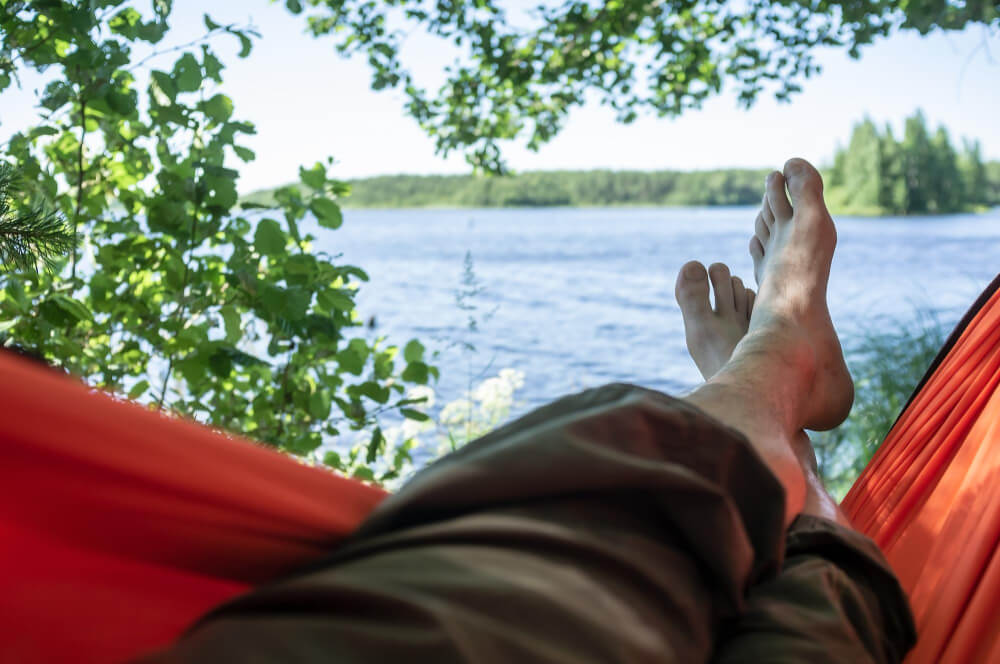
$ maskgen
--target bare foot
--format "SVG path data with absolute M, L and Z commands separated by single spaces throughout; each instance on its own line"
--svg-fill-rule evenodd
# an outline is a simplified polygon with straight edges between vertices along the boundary
M 783 172 L 769 175 L 765 200 L 751 247 L 760 288 L 755 300 L 747 334 L 739 341 L 729 361 L 705 383 L 683 399 L 743 434 L 786 489 L 786 524 L 805 509 L 813 485 L 803 459 L 803 428 L 824 429 L 833 427 L 845 418 L 853 400 L 853 386 L 826 305 L 826 287 L 836 241 L 836 230 L 823 202 L 821 177 L 813 167 L 801 159 L 791 159 Z M 785 193 L 786 182 L 791 201 Z
M 675 295 L 683 316 L 687 347 L 703 377 L 708 380 L 729 360 L 735 347 L 747 332 L 755 295 L 754 291 L 745 287 L 740 278 L 730 275 L 729 267 L 720 263 L 713 264 L 707 270 L 700 262 L 692 261 L 685 264 L 679 272 L 675 288 Z M 715 310 L 711 305 L 709 299 L 709 280 L 715 294 Z
M 812 165 L 801 159 L 791 159 L 786 163 L 783 174 L 776 171 L 768 176 L 765 196 L 750 244 L 759 290 L 747 335 L 741 343 L 752 346 L 767 342 L 765 336 L 776 335 L 772 342 L 787 353 L 787 360 L 811 368 L 800 426 L 811 430 L 828 430 L 840 424 L 847 416 L 853 403 L 854 389 L 827 306 L 826 293 L 831 263 L 837 239 L 836 229 L 823 200 L 823 184 L 820 175 Z
M 700 262 L 692 261 L 681 267 L 675 287 L 675 295 L 683 315 L 688 350 L 706 381 L 721 369 L 728 361 L 738 343 L 748 331 L 755 294 L 753 290 L 745 287 L 739 278 L 731 275 L 728 267 L 720 263 L 711 265 L 707 271 Z M 800 430 L 792 442 L 792 448 L 801 466 L 805 480 L 805 497 L 802 513 L 822 517 L 851 528 L 850 522 L 835 500 L 827 492 L 820 475 L 811 441 L 804 430 Z M 709 298 L 710 283 L 715 295 L 715 308 L 713 311 Z

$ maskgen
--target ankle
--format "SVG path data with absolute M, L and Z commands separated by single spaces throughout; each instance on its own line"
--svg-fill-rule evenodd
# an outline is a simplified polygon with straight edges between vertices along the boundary
M 800 431 L 795 438 L 794 447 L 797 456 L 800 462 L 805 480 L 805 494 L 803 507 L 800 513 L 827 519 L 849 528 L 853 528 L 846 515 L 835 500 L 826 489 L 819 471 L 814 449 L 805 431 Z
M 785 508 L 785 526 L 789 525 L 796 516 L 803 511 L 807 489 L 805 474 L 793 447 L 792 433 L 786 428 L 780 407 L 772 410 L 761 403 L 759 394 L 748 381 L 735 379 L 731 370 L 727 375 L 724 370 L 683 399 L 727 426 L 738 431 L 745 436 L 753 448 L 783 486 L 786 495 Z

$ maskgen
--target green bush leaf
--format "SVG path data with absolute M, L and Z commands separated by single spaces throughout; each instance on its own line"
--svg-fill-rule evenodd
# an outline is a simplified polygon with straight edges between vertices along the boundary
M 401 376 L 404 381 L 422 384 L 427 384 L 429 377 L 429 368 L 424 362 L 412 362 L 407 365 Z
M 129 399 L 134 400 L 140 397 L 149 389 L 150 385 L 149 380 L 143 379 L 134 385 L 129 391 L 127 395 Z
M 221 308 L 220 312 L 223 319 L 226 333 L 226 341 L 231 344 L 236 343 L 241 337 L 243 333 L 241 316 L 234 306 L 228 305 Z
M 326 171 L 322 164 L 317 163 L 312 167 L 307 169 L 303 167 L 299 169 L 300 178 L 305 185 L 316 191 L 322 191 L 326 181 Z
M 150 76 L 150 92 L 153 99 L 156 103 L 162 106 L 169 106 L 174 103 L 178 91 L 173 79 L 167 74 L 161 71 L 153 71 Z
M 386 440 L 380 427 L 376 427 L 373 432 L 367 448 L 366 462 L 370 463 L 374 463 L 378 456 L 384 452 Z
M 405 417 L 412 420 L 422 422 L 429 421 L 431 418 L 427 414 L 413 409 L 405 408 L 401 408 L 400 413 Z
M 343 311 L 351 311 L 355 308 L 355 303 L 352 296 L 348 292 L 337 289 L 330 288 L 320 293 L 317 297 L 317 301 L 321 306 L 330 311 L 338 310 Z
M 272 256 L 284 253 L 287 238 L 277 221 L 270 219 L 264 219 L 258 224 L 254 238 L 254 245 L 259 254 Z
M 82 303 L 77 300 L 62 294 L 54 294 L 47 299 L 45 304 L 51 304 L 66 315 L 68 322 L 76 322 L 88 320 L 92 320 L 93 316 L 89 309 Z
M 319 420 L 326 419 L 329 415 L 331 407 L 331 401 L 329 393 L 325 390 L 320 390 L 313 392 L 310 396 L 308 406 L 309 414 L 314 418 Z
M 223 122 L 227 120 L 231 117 L 233 110 L 233 103 L 231 99 L 225 95 L 221 94 L 217 94 L 201 104 L 201 109 L 208 117 L 217 122 Z
M 202 81 L 201 68 L 195 57 L 190 53 L 186 53 L 174 64 L 173 76 L 176 83 L 177 90 L 181 92 L 193 92 L 199 89 Z
M 424 346 L 417 339 L 412 339 L 405 346 L 403 355 L 405 360 L 409 363 L 422 361 L 425 350 Z
M 334 451 L 327 451 L 323 458 L 323 464 L 338 470 L 343 470 L 343 463 L 339 454 Z
M 310 209 L 315 216 L 318 222 L 322 227 L 330 229 L 336 229 L 340 227 L 343 221 L 341 209 L 334 201 L 324 198 L 316 198 L 309 205 Z
M 249 162 L 255 160 L 255 153 L 250 149 L 242 146 L 234 145 L 232 147 L 234 151 L 241 160 L 245 162 Z

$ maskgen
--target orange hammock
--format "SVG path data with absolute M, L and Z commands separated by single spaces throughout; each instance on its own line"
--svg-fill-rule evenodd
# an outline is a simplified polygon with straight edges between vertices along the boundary
M 886 555 L 911 600 L 920 640 L 906 663 L 958 664 L 1000 662 L 1000 388 L 1000 279 L 999 275 L 970 309 L 946 343 L 877 452 L 841 504 L 857 529 L 873 538 Z
M 209 608 L 257 583 L 280 576 L 330 552 L 385 497 L 385 492 L 299 463 L 283 455 L 111 397 L 7 352 L 0 355 L 0 662 L 115 662 L 166 645 Z M 912 599 L 921 637 L 908 662 L 1000 662 L 1000 562 L 994 559 L 1000 528 L 1000 418 L 1000 277 L 962 321 L 877 454 L 843 504 L 857 526 L 881 545 Z

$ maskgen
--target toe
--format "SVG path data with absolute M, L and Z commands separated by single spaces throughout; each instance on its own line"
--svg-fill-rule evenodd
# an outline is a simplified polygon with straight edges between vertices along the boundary
M 718 313 L 727 313 L 732 312 L 735 307 L 731 276 L 729 268 L 725 264 L 719 263 L 714 263 L 709 267 L 708 271 L 714 292 L 715 298 L 715 311 Z
M 749 320 L 752 314 L 753 308 L 755 301 L 755 292 L 751 289 L 746 289 L 746 295 L 747 299 L 746 310 L 747 319 Z
M 758 286 L 761 282 L 763 261 L 764 259 L 764 248 L 758 236 L 755 235 L 750 238 L 749 247 L 749 252 L 753 260 L 754 269 L 754 273 Z
M 786 179 L 782 173 L 775 171 L 767 176 L 765 198 L 772 213 L 777 221 L 786 221 L 792 218 L 793 211 L 792 207 L 785 192 L 786 183 Z
M 754 226 L 754 232 L 762 247 L 768 240 L 770 236 L 770 232 L 769 225 L 765 218 L 763 208 L 757 216 Z M 771 223 L 773 224 L 773 219 Z
M 711 314 L 708 277 L 705 266 L 697 261 L 690 261 L 683 266 L 679 272 L 675 288 L 675 296 L 684 318 L 685 326 L 689 326 L 697 319 Z
M 742 316 L 746 316 L 747 296 L 747 290 L 739 277 L 733 276 L 731 279 L 735 311 L 738 314 Z
M 769 203 L 766 191 L 763 197 L 760 215 L 768 230 L 773 226 L 775 220 L 774 215 Z
M 787 161 L 784 167 L 784 178 L 787 183 L 788 189 L 793 205 L 822 203 L 823 183 L 819 172 L 806 160 L 799 158 L 794 158 Z

